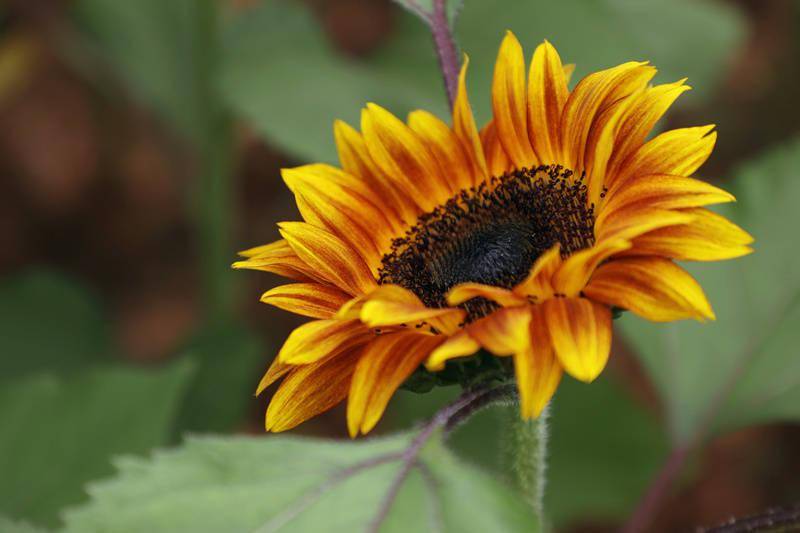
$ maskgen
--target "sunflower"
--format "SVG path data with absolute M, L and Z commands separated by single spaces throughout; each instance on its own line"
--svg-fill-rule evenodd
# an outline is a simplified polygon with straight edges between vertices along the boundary
M 244 259 L 233 266 L 272 272 L 295 281 L 265 292 L 261 301 L 315 319 L 293 330 L 258 386 L 257 394 L 282 378 L 266 412 L 266 430 L 283 432 L 347 399 L 347 425 L 351 436 L 369 432 L 378 422 L 394 392 L 416 373 L 439 378 L 463 361 L 478 361 L 456 380 L 475 379 L 492 364 L 516 379 L 522 418 L 536 418 L 553 395 L 564 373 L 588 383 L 600 375 L 610 356 L 613 312 L 625 309 L 652 321 L 715 318 L 701 286 L 673 260 L 723 260 L 750 253 L 751 236 L 734 224 L 702 206 L 733 201 L 732 194 L 690 177 L 712 153 L 716 138 L 713 125 L 672 130 L 647 139 L 652 128 L 679 95 L 690 88 L 684 81 L 651 86 L 656 69 L 646 62 L 630 62 L 588 75 L 568 90 L 569 71 L 552 45 L 546 41 L 535 49 L 527 78 L 522 46 L 510 31 L 502 41 L 495 67 L 492 89 L 493 119 L 478 131 L 466 90 L 467 57 L 461 70 L 451 126 L 426 111 L 413 111 L 405 123 L 377 105 L 368 104 L 361 114 L 361 133 L 341 121 L 333 126 L 341 168 L 318 163 L 282 170 L 283 180 L 293 193 L 303 220 L 278 224 L 282 240 L 242 252 Z

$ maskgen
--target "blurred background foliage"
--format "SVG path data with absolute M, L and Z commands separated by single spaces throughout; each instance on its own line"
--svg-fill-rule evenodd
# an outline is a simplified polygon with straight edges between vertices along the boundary
M 278 169 L 308 161 L 336 161 L 331 126 L 336 117 L 358 125 L 360 107 L 373 100 L 401 115 L 420 107 L 446 118 L 447 104 L 426 27 L 389 0 L 73 0 L 8 0 L 0 8 L 0 500 L 0 528 L 140 531 L 156 527 L 214 531 L 219 524 L 245 529 L 256 527 L 336 468 L 408 438 L 404 435 L 358 444 L 315 444 L 261 434 L 265 399 L 251 397 L 261 373 L 297 318 L 258 304 L 258 295 L 279 279 L 229 271 L 236 250 L 278 238 L 274 223 L 298 216 Z M 800 360 L 797 356 L 800 283 L 799 212 L 800 116 L 795 100 L 800 88 L 800 7 L 793 0 L 496 0 L 465 0 L 454 31 L 471 61 L 468 84 L 480 122 L 489 116 L 489 84 L 496 50 L 505 29 L 513 29 L 529 53 L 543 38 L 554 42 L 565 61 L 578 64 L 575 77 L 630 59 L 650 59 L 659 69 L 658 82 L 688 77 L 693 86 L 661 128 L 716 123 L 721 134 L 718 149 L 700 174 L 733 190 L 740 202 L 725 211 L 756 236 L 758 252 L 744 260 L 694 267 L 719 316 L 714 324 L 651 325 L 627 315 L 619 322 L 610 370 L 591 387 L 566 380 L 554 401 L 547 509 L 558 531 L 612 531 L 624 520 L 667 458 L 688 450 L 685 468 L 652 530 L 685 529 L 800 499 Z M 493 408 L 482 413 L 452 437 L 454 453 L 435 447 L 427 452 L 437 469 L 440 522 L 450 532 L 492 524 L 502 529 L 526 531 L 527 512 L 505 486 L 508 408 Z M 394 466 L 387 465 L 327 496 L 294 523 L 295 531 L 326 523 L 325 509 L 356 508 L 339 527 L 362 525 Z M 377 432 L 406 431 L 457 393 L 445 388 L 423 396 L 399 392 Z M 427 484 L 415 473 L 403 488 L 385 530 L 421 523 Z M 301 427 L 298 433 L 343 438 L 343 411 L 337 409 Z M 460 515 L 453 502 L 489 508 L 485 516 Z M 182 438 L 187 432 L 238 435 Z

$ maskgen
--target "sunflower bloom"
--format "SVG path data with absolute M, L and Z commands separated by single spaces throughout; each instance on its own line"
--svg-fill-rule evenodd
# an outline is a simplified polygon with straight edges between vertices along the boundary
M 703 206 L 735 200 L 730 193 L 690 177 L 710 156 L 717 137 L 711 126 L 676 129 L 647 139 L 652 128 L 679 95 L 690 88 L 683 81 L 651 86 L 656 69 L 645 62 L 630 62 L 586 76 L 569 91 L 568 72 L 554 47 L 546 41 L 536 48 L 527 74 L 522 48 L 510 32 L 500 46 L 492 88 L 493 119 L 478 131 L 466 91 L 467 60 L 462 67 L 451 126 L 426 111 L 413 111 L 405 123 L 377 105 L 368 104 L 362 113 L 360 132 L 338 121 L 334 128 L 341 168 L 316 163 L 282 171 L 283 180 L 294 194 L 303 221 L 279 223 L 282 240 L 242 252 L 244 259 L 233 266 L 273 272 L 294 280 L 264 293 L 261 301 L 313 319 L 292 332 L 258 386 L 258 392 L 283 379 L 266 412 L 266 430 L 283 432 L 347 399 L 347 426 L 352 436 L 368 432 L 376 425 L 395 391 L 417 372 L 443 378 L 452 366 L 471 359 L 476 376 L 493 362 L 517 379 L 522 418 L 536 418 L 553 395 L 564 372 L 589 383 L 601 373 L 610 355 L 613 309 L 625 309 L 652 321 L 715 318 L 701 286 L 673 260 L 719 261 L 750 253 L 752 238 L 739 227 Z

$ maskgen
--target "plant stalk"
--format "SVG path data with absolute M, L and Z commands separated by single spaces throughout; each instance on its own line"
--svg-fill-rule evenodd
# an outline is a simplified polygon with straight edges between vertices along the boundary
M 544 498 L 546 489 L 549 434 L 549 405 L 542 412 L 538 419 L 532 420 L 522 420 L 517 412 L 510 413 L 511 419 L 512 440 L 510 444 L 510 463 L 515 475 L 517 485 L 539 519 L 541 531 L 546 531 Z
M 429 18 L 429 22 L 440 67 L 443 77 L 450 107 L 452 109 L 455 101 L 460 65 L 457 48 L 447 15 L 446 0 L 434 0 L 434 10 Z

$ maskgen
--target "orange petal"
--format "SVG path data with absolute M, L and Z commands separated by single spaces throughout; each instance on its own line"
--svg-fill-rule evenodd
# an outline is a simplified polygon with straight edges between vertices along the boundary
M 741 228 L 722 216 L 703 208 L 694 208 L 682 210 L 693 217 L 690 223 L 683 225 L 658 229 L 642 235 L 633 241 L 633 246 L 625 255 L 657 255 L 681 260 L 702 261 L 715 261 L 743 256 L 752 252 L 753 237 Z
M 613 260 L 599 267 L 594 274 L 590 282 L 584 289 L 584 294 L 593 300 L 609 305 L 629 310 L 649 320 L 660 322 L 692 318 L 702 321 L 715 318 L 712 309 L 700 285 L 683 269 L 667 259 L 656 257 L 633 257 Z
M 461 330 L 450 337 L 432 352 L 425 362 L 426 368 L 431 371 L 439 371 L 445 369 L 445 363 L 451 359 L 472 355 L 480 349 L 480 344 L 469 335 L 466 330 Z
M 618 253 L 629 248 L 631 243 L 625 240 L 607 240 L 596 243 L 593 247 L 575 252 L 562 263 L 552 278 L 553 289 L 556 294 L 568 296 L 576 296 L 584 287 L 594 271 L 601 262 Z
M 663 209 L 646 206 L 630 206 L 630 207 L 613 211 L 606 216 L 599 218 L 595 224 L 596 243 L 606 240 L 629 240 L 659 228 L 689 224 L 695 218 L 691 213 L 674 210 Z
M 563 374 L 562 368 L 555 355 L 544 314 L 543 308 L 535 305 L 532 309 L 532 318 L 530 326 L 531 341 L 529 349 L 514 354 L 515 375 L 519 392 L 521 415 L 523 419 L 537 418 L 550 400 L 555 392 Z
M 530 141 L 539 160 L 542 164 L 554 164 L 559 163 L 560 143 L 559 125 L 562 111 L 569 95 L 567 80 L 561 60 L 555 48 L 546 40 L 535 49 L 529 72 L 527 106 Z
M 316 415 L 328 410 L 338 404 L 347 396 L 352 376 L 361 351 L 354 350 L 326 359 L 313 364 L 294 367 L 287 377 L 282 383 L 271 400 L 266 413 L 265 424 L 267 431 L 278 432 L 290 429 Z
M 365 293 L 373 289 L 377 284 L 367 265 L 359 254 L 354 251 L 339 238 L 327 231 L 307 223 L 297 222 L 284 222 L 279 224 L 281 234 L 300 258 L 314 271 L 317 276 L 353 295 Z
M 447 300 L 448 304 L 455 306 L 463 303 L 474 298 L 481 297 L 491 300 L 502 306 L 510 306 L 523 305 L 529 302 L 524 297 L 504 288 L 476 283 L 468 282 L 462 283 L 450 289 L 447 295 Z
M 702 181 L 687 177 L 667 175 L 650 175 L 640 177 L 621 187 L 609 192 L 598 216 L 598 223 L 601 227 L 605 218 L 622 209 L 634 206 L 639 208 L 650 207 L 662 209 L 674 209 L 700 206 L 735 201 L 735 197 L 731 194 L 724 190 Z
M 257 396 L 261 394 L 270 385 L 284 376 L 296 367 L 292 365 L 281 362 L 276 356 L 267 371 L 260 381 L 255 394 Z
M 506 356 L 529 349 L 530 339 L 530 333 L 529 329 L 531 318 L 530 306 L 502 308 L 488 316 L 470 324 L 467 328 L 469 335 L 484 347 L 495 355 Z
M 352 347 L 369 339 L 371 334 L 368 329 L 358 321 L 354 320 L 324 319 L 309 322 L 298 327 L 292 331 L 279 352 L 278 358 L 282 363 L 300 365 L 312 363 L 323 359 L 333 354 Z
M 405 225 L 413 223 L 416 219 L 417 209 L 416 204 L 406 195 L 400 194 L 371 158 L 362 135 L 349 125 L 341 121 L 335 121 L 334 126 L 334 135 L 342 168 L 349 174 L 357 178 L 383 200 L 387 217 L 391 222 L 400 221 L 393 229 L 396 234 L 403 233 Z
M 481 140 L 487 163 L 487 167 L 491 176 L 500 176 L 512 169 L 512 163 L 501 144 L 499 140 L 494 121 L 492 120 L 486 124 L 480 133 Z
M 350 388 L 347 409 L 348 429 L 351 437 L 357 436 L 359 432 L 366 434 L 377 424 L 392 396 L 399 387 L 420 365 L 436 346 L 442 342 L 442 338 L 410 332 L 399 332 L 378 337 L 364 348 L 363 354 L 356 367 Z
M 516 37 L 509 30 L 502 43 L 496 61 L 492 89 L 492 97 L 494 120 L 500 142 L 513 163 L 518 168 L 534 166 L 537 161 L 529 139 L 527 125 L 525 64 L 522 48 Z
M 674 83 L 658 85 L 648 88 L 638 95 L 626 109 L 617 132 L 613 154 L 608 164 L 607 175 L 614 175 L 628 156 L 641 147 L 650 132 L 657 122 L 682 93 L 691 89 L 683 80 Z
M 412 198 L 421 211 L 427 212 L 449 198 L 449 185 L 446 177 L 432 153 L 415 132 L 388 111 L 374 104 L 370 104 L 362 111 L 362 129 L 367 148 L 372 158 L 383 172 L 393 180 L 393 184 L 400 190 Z
M 598 114 L 607 106 L 633 93 L 644 86 L 655 74 L 654 68 L 638 62 L 628 62 L 613 68 L 591 74 L 580 81 L 570 95 L 564 107 L 560 125 L 562 152 L 560 160 L 565 166 L 578 172 L 583 169 L 584 151 L 591 128 Z
M 448 175 L 448 193 L 452 195 L 462 189 L 471 187 L 474 182 L 472 162 L 459 139 L 450 127 L 434 115 L 426 111 L 418 110 L 409 114 L 409 126 L 429 148 L 443 170 L 444 168 Z
M 331 318 L 349 300 L 349 296 L 337 288 L 317 283 L 296 283 L 276 287 L 264 293 L 261 297 L 261 301 L 293 313 L 314 318 Z
M 395 285 L 384 285 L 369 295 L 364 301 L 361 307 L 360 317 L 363 322 L 373 327 L 407 324 L 408 325 L 415 325 L 421 322 L 433 323 L 436 319 L 440 319 L 447 316 L 452 316 L 458 322 L 462 321 L 465 314 L 464 310 L 453 308 L 429 308 L 413 292 Z
M 471 106 L 469 100 L 466 85 L 466 74 L 469 63 L 469 59 L 465 54 L 460 73 L 457 92 L 453 108 L 453 130 L 463 145 L 472 163 L 474 180 L 473 186 L 490 177 L 483 149 Z
M 552 279 L 562 262 L 560 251 L 560 244 L 556 244 L 544 253 L 536 260 L 527 277 L 518 285 L 513 290 L 514 293 L 527 297 L 531 297 L 540 302 L 553 296 L 554 292 L 553 290 Z
M 570 375 L 582 381 L 591 382 L 601 373 L 607 362 L 610 353 L 611 339 L 611 313 L 609 308 L 584 298 L 555 298 L 545 301 L 544 308 L 545 318 L 557 357 L 562 366 Z
M 233 263 L 233 268 L 265 271 L 299 281 L 322 280 L 318 274 L 314 272 L 312 268 L 299 258 L 286 240 L 282 239 L 275 242 L 239 252 L 247 259 Z
M 289 189 L 295 194 L 299 208 L 304 220 L 327 230 L 340 238 L 360 253 L 371 267 L 376 268 L 395 235 L 393 228 L 400 222 L 390 222 L 384 214 L 388 212 L 380 198 L 373 194 L 354 178 L 336 168 L 320 164 L 315 164 L 295 168 L 282 170 L 282 176 Z
M 657 136 L 640 147 L 625 160 L 613 175 L 609 175 L 606 185 L 611 189 L 640 175 L 664 174 L 688 176 L 694 173 L 707 159 L 713 150 L 716 140 L 716 132 L 712 132 L 714 125 L 709 126 L 686 128 L 668 131 Z

